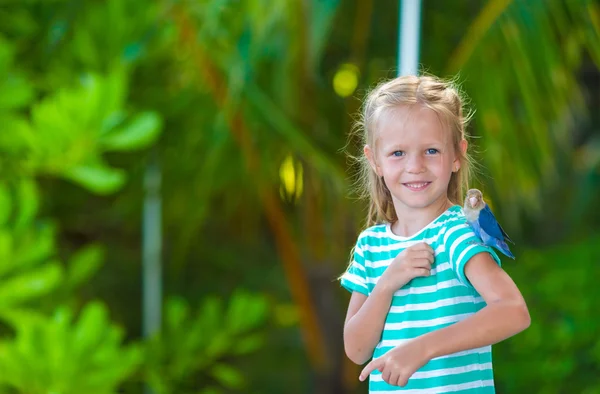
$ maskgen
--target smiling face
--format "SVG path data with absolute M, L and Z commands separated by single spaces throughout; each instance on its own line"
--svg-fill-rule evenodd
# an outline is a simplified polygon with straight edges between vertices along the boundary
M 459 156 L 455 151 L 449 129 L 442 124 L 434 111 L 421 105 L 400 106 L 382 115 L 375 134 L 374 146 L 365 145 L 365 153 L 377 175 L 383 178 L 391 194 L 395 210 L 398 216 L 417 210 L 426 211 L 430 209 L 435 210 L 448 203 L 447 189 L 452 173 L 458 171 L 460 164 Z

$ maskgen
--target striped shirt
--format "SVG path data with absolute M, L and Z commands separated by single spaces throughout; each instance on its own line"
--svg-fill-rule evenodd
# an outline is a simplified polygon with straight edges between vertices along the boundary
M 433 248 L 435 257 L 430 276 L 415 278 L 395 292 L 380 340 L 374 351 L 373 358 L 378 358 L 394 347 L 406 341 L 434 330 L 448 326 L 473 314 L 485 306 L 485 302 L 469 282 L 464 273 L 464 267 L 471 257 L 479 253 L 488 252 L 499 265 L 499 257 L 477 237 L 467 222 L 460 206 L 453 206 L 412 237 L 401 237 L 391 233 L 390 224 L 376 225 L 365 230 L 360 234 L 353 253 L 353 261 L 341 279 L 341 285 L 351 292 L 357 291 L 368 296 L 387 267 L 400 252 L 416 243 L 425 242 Z M 402 392 L 418 394 L 431 393 L 472 393 L 483 394 L 494 393 L 491 345 L 433 359 L 416 372 L 405 387 L 392 386 L 383 381 L 379 371 L 374 371 L 370 376 L 369 393 L 381 393 Z

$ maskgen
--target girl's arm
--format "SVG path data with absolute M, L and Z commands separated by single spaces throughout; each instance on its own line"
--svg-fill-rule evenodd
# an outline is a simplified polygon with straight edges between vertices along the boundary
M 358 365 L 362 365 L 371 358 L 373 352 L 381 337 L 385 322 L 386 317 L 389 310 L 394 290 L 391 291 L 377 284 L 369 297 L 357 291 L 353 292 L 349 304 L 344 327 L 344 345 L 345 351 L 349 359 Z
M 354 291 L 351 296 L 344 328 L 344 345 L 347 356 L 355 363 L 361 365 L 370 359 L 380 339 L 395 291 L 402 287 L 415 277 L 430 276 L 431 265 L 434 259 L 434 250 L 425 243 L 418 243 L 404 250 L 398 254 L 386 269 L 380 278 L 369 296 Z
M 360 380 L 364 380 L 374 369 L 380 369 L 385 377 L 391 376 L 395 384 L 403 386 L 416 370 L 434 358 L 497 343 L 522 331 L 530 325 L 530 316 L 523 297 L 512 279 L 496 264 L 488 253 L 480 253 L 473 256 L 465 265 L 465 275 L 488 305 L 466 319 L 446 327 L 430 332 L 391 350 L 385 356 L 372 361 L 361 371 Z
M 494 344 L 512 336 L 528 328 L 530 324 L 530 316 L 525 302 L 519 290 L 508 274 L 496 264 L 488 253 L 480 253 L 473 256 L 465 267 L 465 275 L 473 286 L 486 302 L 487 306 L 468 318 L 442 329 L 431 332 L 419 338 L 427 351 L 428 359 L 450 354 L 465 350 Z

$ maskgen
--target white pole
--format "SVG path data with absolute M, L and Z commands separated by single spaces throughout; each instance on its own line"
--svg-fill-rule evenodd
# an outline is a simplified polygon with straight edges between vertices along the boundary
M 398 63 L 398 76 L 411 75 L 418 75 L 419 54 L 421 11 L 421 0 L 401 0 L 400 9 L 399 40 Z
M 143 295 L 143 337 L 148 338 L 160 331 L 161 325 L 162 293 L 162 275 L 161 258 L 162 250 L 161 189 L 161 172 L 156 149 L 151 155 L 144 178 L 144 185 L 145 193 L 143 209 L 142 237 L 143 261 L 142 287 Z M 147 394 L 152 394 L 152 390 L 146 385 L 143 391 Z

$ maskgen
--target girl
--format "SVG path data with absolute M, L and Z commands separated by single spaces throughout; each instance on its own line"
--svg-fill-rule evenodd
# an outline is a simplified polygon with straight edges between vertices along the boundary
M 514 282 L 500 267 L 500 260 L 494 251 L 481 243 L 467 223 L 460 206 L 461 195 L 468 185 L 469 163 L 462 103 L 458 90 L 450 84 L 430 76 L 405 76 L 380 85 L 369 94 L 363 109 L 361 127 L 364 131 L 363 185 L 370 198 L 369 223 L 381 222 L 361 232 L 354 249 L 352 262 L 341 278 L 341 285 L 352 293 L 344 326 L 344 345 L 347 356 L 358 365 L 373 359 L 360 373 L 360 381 L 370 376 L 369 393 L 407 392 L 412 393 L 494 393 L 491 345 L 518 333 L 530 326 L 530 318 L 525 302 Z

